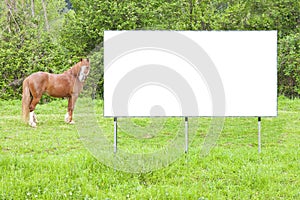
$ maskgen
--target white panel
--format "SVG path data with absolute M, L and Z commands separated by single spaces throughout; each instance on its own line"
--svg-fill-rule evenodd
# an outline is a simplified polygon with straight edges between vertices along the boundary
M 216 116 L 277 116 L 277 31 L 272 31 L 104 31 L 104 116 L 111 116 Z

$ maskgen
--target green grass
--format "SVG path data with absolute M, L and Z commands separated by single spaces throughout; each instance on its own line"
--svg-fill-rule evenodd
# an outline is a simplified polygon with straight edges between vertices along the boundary
M 282 97 L 278 98 L 278 118 L 262 118 L 262 154 L 257 154 L 257 118 L 226 118 L 223 131 L 218 140 L 217 144 L 206 157 L 200 155 L 202 145 L 211 119 L 207 118 L 200 118 L 200 127 L 189 147 L 189 153 L 182 156 L 169 166 L 162 169 L 146 173 L 128 173 L 115 170 L 98 161 L 84 146 L 77 131 L 76 126 L 65 124 L 63 119 L 66 111 L 66 100 L 61 100 L 38 106 L 36 111 L 39 121 L 37 129 L 31 128 L 20 119 L 21 101 L 0 101 L 0 199 L 7 199 L 300 199 L 300 103 L 299 99 L 291 100 Z M 145 153 L 154 151 L 164 146 L 174 137 L 173 133 L 180 128 L 177 124 L 182 119 L 169 119 L 160 133 L 155 135 L 151 132 L 144 138 L 139 138 L 121 131 L 119 133 L 119 148 L 135 153 L 140 149 Z M 112 142 L 113 121 L 109 118 L 104 119 L 100 117 L 102 102 L 98 101 L 98 119 L 108 139 Z M 148 119 L 135 119 L 134 123 L 142 127 L 149 125 Z

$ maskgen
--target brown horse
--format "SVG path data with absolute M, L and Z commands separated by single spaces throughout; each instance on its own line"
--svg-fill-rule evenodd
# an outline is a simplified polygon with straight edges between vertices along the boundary
M 64 118 L 67 123 L 73 124 L 74 122 L 72 117 L 75 103 L 83 87 L 85 81 L 88 75 L 90 70 L 90 66 L 89 59 L 80 59 L 82 60 L 73 66 L 73 67 L 61 74 L 52 74 L 45 72 L 38 72 L 34 73 L 26 78 L 23 82 L 22 107 L 23 120 L 28 121 L 28 113 L 29 115 L 29 126 L 36 127 L 37 120 L 36 116 L 34 112 L 36 106 L 44 93 L 54 97 L 60 97 L 58 98 L 67 97 L 68 99 L 68 111 Z

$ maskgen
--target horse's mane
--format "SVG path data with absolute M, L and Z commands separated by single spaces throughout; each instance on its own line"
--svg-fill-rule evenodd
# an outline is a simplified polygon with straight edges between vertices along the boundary
M 65 72 L 65 73 L 69 73 L 75 76 L 77 76 L 79 72 L 80 68 L 80 62 L 77 63 L 70 68 L 70 69 Z
M 89 60 L 87 59 L 81 59 L 81 61 L 72 66 L 69 70 L 65 71 L 65 73 L 69 73 L 73 75 L 74 76 L 78 76 L 78 75 L 80 71 L 80 67 L 82 66 L 82 62 L 89 62 Z

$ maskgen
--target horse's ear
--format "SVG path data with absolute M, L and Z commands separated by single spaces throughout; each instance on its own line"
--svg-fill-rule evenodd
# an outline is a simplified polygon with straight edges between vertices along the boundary
M 83 59 L 81 57 L 80 61 L 82 62 Z
M 88 61 L 86 62 L 89 62 L 89 58 L 85 59 Z

